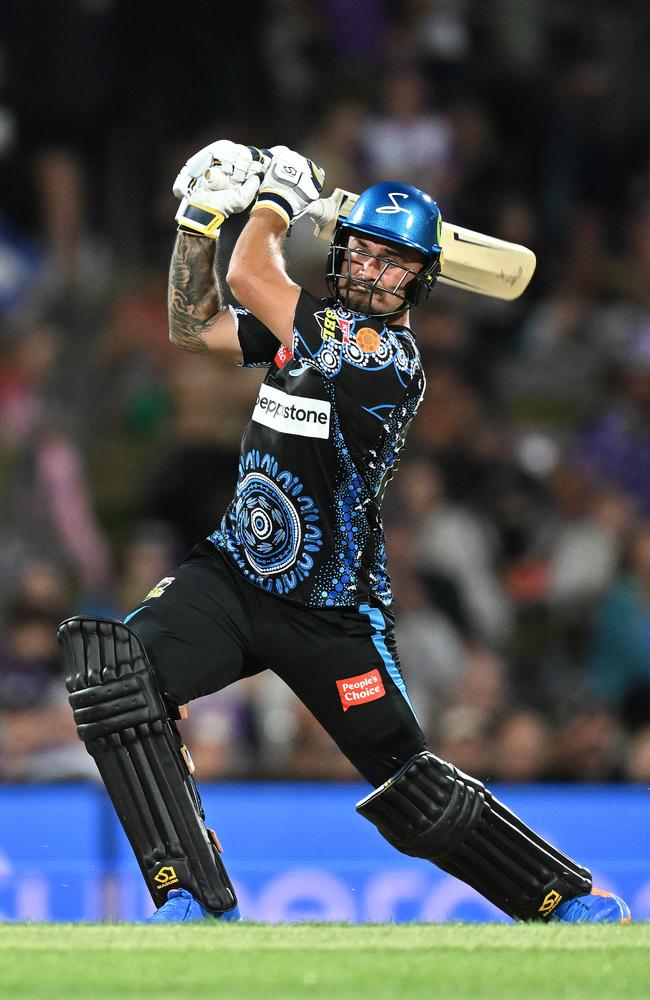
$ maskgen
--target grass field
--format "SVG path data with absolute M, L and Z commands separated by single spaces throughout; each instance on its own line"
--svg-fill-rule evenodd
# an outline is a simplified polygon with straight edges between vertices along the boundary
M 0 926 L 0 997 L 4 1000 L 132 1000 L 206 1000 L 213 997 L 236 1000 L 293 1000 L 300 997 L 316 1000 L 448 1000 L 496 998 L 650 998 L 650 924 L 588 926 L 530 925 L 187 925 L 183 926 L 7 924 Z

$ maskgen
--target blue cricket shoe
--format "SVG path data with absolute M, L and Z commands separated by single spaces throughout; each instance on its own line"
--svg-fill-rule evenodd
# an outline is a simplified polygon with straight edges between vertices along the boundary
M 592 888 L 591 894 L 581 896 L 561 902 L 548 920 L 558 922 L 597 922 L 625 924 L 631 922 L 631 911 L 627 904 L 619 897 L 607 891 Z
M 241 921 L 241 915 L 238 907 L 222 913 L 215 914 L 205 908 L 185 888 L 176 890 L 170 890 L 166 902 L 146 921 L 151 923 L 178 922 L 194 922 L 212 919 L 228 921 Z

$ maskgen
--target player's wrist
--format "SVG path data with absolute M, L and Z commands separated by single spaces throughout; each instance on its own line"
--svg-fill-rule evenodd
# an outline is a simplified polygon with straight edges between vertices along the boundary
M 205 204 L 201 201 L 194 201 L 184 196 L 175 217 L 178 224 L 178 231 L 190 235 L 199 236 L 215 240 L 219 238 L 221 227 L 228 215 L 216 208 Z
M 285 207 L 271 200 L 266 200 L 260 196 L 250 210 L 250 216 L 265 222 L 272 231 L 279 235 L 287 232 L 290 227 L 294 214 L 291 210 L 287 211 Z

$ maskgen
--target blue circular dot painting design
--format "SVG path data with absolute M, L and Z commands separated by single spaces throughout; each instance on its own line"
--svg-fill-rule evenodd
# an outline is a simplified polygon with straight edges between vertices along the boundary
M 296 507 L 271 478 L 258 471 L 247 473 L 240 484 L 235 513 L 238 535 L 243 543 L 247 560 L 254 569 L 263 576 L 282 572 L 295 562 L 300 548 L 302 538 L 301 521 Z

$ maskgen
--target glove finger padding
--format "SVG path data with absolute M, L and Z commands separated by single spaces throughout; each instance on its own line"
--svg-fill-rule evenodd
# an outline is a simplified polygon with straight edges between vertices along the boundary
M 221 209 L 227 217 L 232 214 L 236 214 L 246 210 L 254 200 L 258 192 L 261 179 L 257 174 L 251 176 L 238 187 L 223 191 L 217 192 L 221 202 Z
M 320 195 L 325 180 L 325 171 L 316 165 L 313 161 L 286 147 L 274 147 L 274 155 L 264 177 L 253 212 L 263 208 L 270 209 L 280 215 L 288 229 L 294 220 L 299 218 Z
M 232 186 L 240 186 L 252 176 L 261 176 L 269 165 L 270 157 L 256 147 L 235 143 L 229 140 L 217 140 L 195 153 L 181 169 L 174 182 L 173 192 L 178 199 L 189 195 L 197 180 L 204 175 L 206 170 L 217 167 L 231 180 Z
M 225 173 L 221 167 L 213 166 L 208 168 L 204 171 L 200 182 L 208 189 L 215 192 L 220 191 L 227 190 L 234 187 L 232 178 Z

